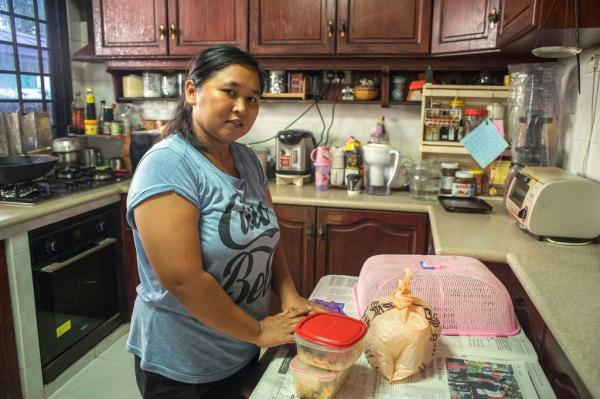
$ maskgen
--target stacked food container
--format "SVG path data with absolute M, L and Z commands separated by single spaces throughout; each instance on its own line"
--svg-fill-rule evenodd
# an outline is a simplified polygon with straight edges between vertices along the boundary
M 295 330 L 294 339 L 297 344 L 297 355 L 291 362 L 291 370 L 294 382 L 294 388 L 297 396 L 304 399 L 316 398 L 323 399 L 333 398 L 347 377 L 351 366 L 358 360 L 364 349 L 364 338 L 368 326 L 362 321 L 342 315 L 330 313 L 317 313 L 306 318 L 298 324 Z

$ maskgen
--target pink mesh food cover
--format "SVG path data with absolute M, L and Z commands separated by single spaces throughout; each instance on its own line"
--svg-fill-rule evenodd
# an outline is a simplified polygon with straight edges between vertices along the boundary
M 378 255 L 367 259 L 361 270 L 358 282 L 353 288 L 358 312 L 362 317 L 365 309 L 371 301 L 390 294 L 404 275 L 405 268 L 410 268 L 413 272 L 410 288 L 413 294 L 428 303 L 437 315 L 442 325 L 442 335 L 453 335 L 504 336 L 514 335 L 519 332 L 519 325 L 513 310 L 513 306 L 509 294 L 504 286 L 487 268 L 484 264 L 474 258 L 458 256 L 390 255 Z

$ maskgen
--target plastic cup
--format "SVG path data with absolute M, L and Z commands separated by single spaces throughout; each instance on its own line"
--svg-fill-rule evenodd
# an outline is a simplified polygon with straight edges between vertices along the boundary
M 315 185 L 317 191 L 327 191 L 328 187 L 330 175 L 330 169 L 331 169 L 329 165 L 325 166 L 315 165 Z

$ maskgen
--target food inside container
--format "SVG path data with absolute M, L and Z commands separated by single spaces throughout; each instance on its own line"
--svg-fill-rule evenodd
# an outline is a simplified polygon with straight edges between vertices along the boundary
M 328 370 L 342 370 L 349 367 L 357 361 L 363 351 L 365 334 L 368 326 L 362 321 L 346 316 L 329 313 L 317 313 L 306 318 L 297 325 L 295 330 L 294 339 L 297 344 L 298 357 L 304 362 L 314 366 Z
M 331 371 L 312 366 L 302 361 L 298 355 L 292 359 L 290 366 L 291 372 L 293 379 L 294 389 L 297 397 L 305 399 L 328 399 L 334 397 L 349 374 L 350 368 L 339 371 Z

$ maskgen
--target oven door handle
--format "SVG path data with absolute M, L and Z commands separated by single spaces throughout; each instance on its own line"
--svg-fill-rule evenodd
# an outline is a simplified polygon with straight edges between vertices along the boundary
M 48 265 L 40 269 L 41 272 L 49 273 L 53 273 L 81 259 L 113 244 L 116 243 L 117 239 L 110 237 L 101 241 L 95 246 L 69 259 L 62 262 L 55 262 Z

